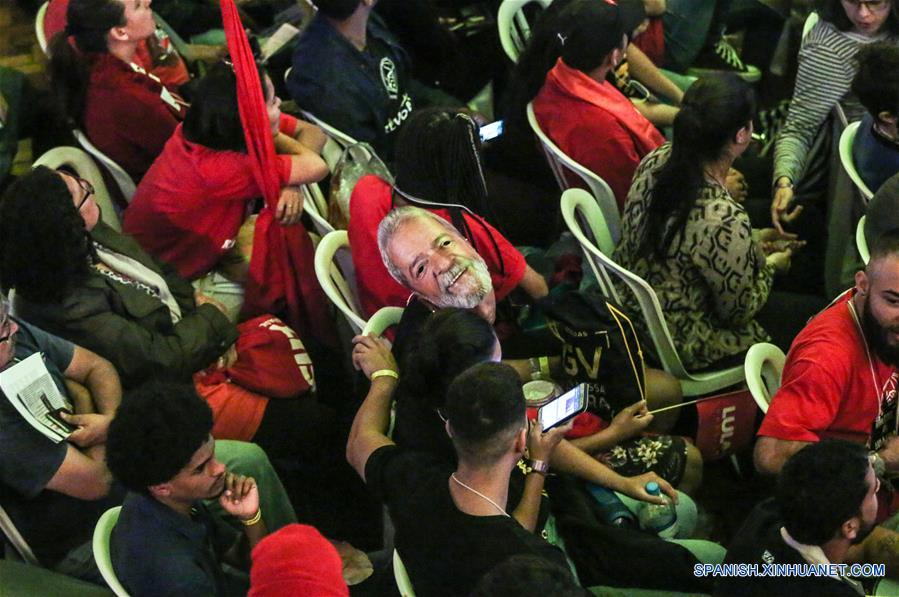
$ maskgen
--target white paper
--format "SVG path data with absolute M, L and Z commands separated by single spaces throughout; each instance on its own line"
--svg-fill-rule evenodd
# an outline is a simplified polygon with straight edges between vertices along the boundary
M 71 404 L 60 392 L 44 363 L 42 353 L 35 353 L 0 374 L 0 389 L 25 420 L 37 430 L 56 443 L 66 439 L 72 431 L 67 426 L 56 418 L 56 414 L 60 408 L 72 412 Z

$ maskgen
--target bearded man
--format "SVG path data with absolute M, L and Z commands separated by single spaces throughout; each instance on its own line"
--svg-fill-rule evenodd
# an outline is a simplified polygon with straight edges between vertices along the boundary
M 854 288 L 813 318 L 794 340 L 782 373 L 782 385 L 773 398 L 759 431 L 754 453 L 756 468 L 764 474 L 777 474 L 787 459 L 805 446 L 825 438 L 839 438 L 866 444 L 875 470 L 879 476 L 899 471 L 899 439 L 897 435 L 897 366 L 899 362 L 899 229 L 882 234 L 874 243 L 866 270 L 856 273 Z

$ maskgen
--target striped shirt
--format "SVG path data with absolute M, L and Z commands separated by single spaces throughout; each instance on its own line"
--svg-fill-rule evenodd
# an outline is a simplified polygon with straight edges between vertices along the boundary
M 899 42 L 898 37 L 884 33 L 869 37 L 850 32 L 840 31 L 831 23 L 820 19 L 803 41 L 799 54 L 799 66 L 793 95 L 787 119 L 776 144 L 774 162 L 774 180 L 786 175 L 794 183 L 799 181 L 807 162 L 808 153 L 819 130 L 830 112 L 838 103 L 842 104 L 849 122 L 860 120 L 865 110 L 855 97 L 850 95 L 850 85 L 857 71 L 856 55 L 860 44 L 881 41 Z

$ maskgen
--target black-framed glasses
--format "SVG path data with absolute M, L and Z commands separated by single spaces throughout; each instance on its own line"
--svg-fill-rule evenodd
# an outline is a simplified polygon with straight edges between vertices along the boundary
M 890 4 L 889 0 L 843 0 L 845 3 L 850 5 L 857 9 L 861 8 L 863 6 L 867 7 L 872 12 L 879 12 L 889 8 Z
M 84 195 L 78 204 L 76 209 L 80 212 L 80 211 L 83 206 L 91 196 L 95 194 L 95 190 L 92 184 L 88 181 L 82 178 L 76 176 L 72 176 L 76 181 L 81 189 L 84 191 Z

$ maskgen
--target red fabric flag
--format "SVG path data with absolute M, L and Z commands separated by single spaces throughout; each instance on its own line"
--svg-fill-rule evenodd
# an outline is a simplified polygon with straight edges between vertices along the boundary
M 310 337 L 330 346 L 337 345 L 336 335 L 326 298 L 319 285 L 314 272 L 314 249 L 308 234 L 302 225 L 282 226 L 275 219 L 280 190 L 274 165 L 275 151 L 262 88 L 254 57 L 241 22 L 234 0 L 220 0 L 223 22 L 230 55 L 237 81 L 237 98 L 248 154 L 253 162 L 253 175 L 263 192 L 265 204 L 257 219 L 242 316 L 249 317 L 270 313 L 276 313 L 305 339 Z

